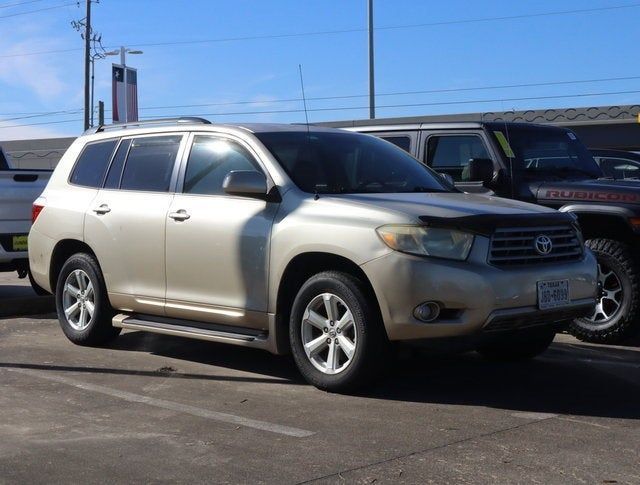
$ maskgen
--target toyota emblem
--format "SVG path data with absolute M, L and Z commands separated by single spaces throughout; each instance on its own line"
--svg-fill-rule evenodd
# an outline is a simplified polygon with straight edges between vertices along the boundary
M 537 253 L 541 255 L 547 255 L 552 252 L 553 245 L 551 240 L 548 236 L 544 235 L 538 235 L 534 242 L 534 246 Z

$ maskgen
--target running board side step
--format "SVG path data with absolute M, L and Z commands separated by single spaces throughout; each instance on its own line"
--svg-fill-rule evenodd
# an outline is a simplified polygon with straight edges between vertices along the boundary
M 144 331 L 154 333 L 236 345 L 263 349 L 274 353 L 278 353 L 275 347 L 275 343 L 271 337 L 273 333 L 250 329 L 233 327 L 160 317 L 141 315 L 118 314 L 111 320 L 114 327 L 132 330 Z

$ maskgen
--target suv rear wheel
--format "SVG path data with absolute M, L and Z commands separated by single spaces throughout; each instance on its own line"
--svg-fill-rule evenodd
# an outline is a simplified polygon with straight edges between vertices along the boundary
M 69 258 L 64 264 L 58 277 L 56 288 L 56 307 L 61 328 L 69 340 L 80 345 L 98 345 L 106 343 L 114 338 L 120 333 L 121 329 L 112 326 L 112 319 L 114 312 L 109 303 L 103 276 L 96 260 L 92 255 L 84 253 L 77 253 Z
M 640 314 L 640 279 L 638 273 L 638 262 L 627 245 L 619 241 L 604 239 L 589 240 L 586 244 L 597 256 L 599 274 L 598 289 L 599 293 L 595 311 L 590 317 L 577 319 L 571 323 L 569 329 L 570 333 L 582 340 L 590 342 L 609 343 L 618 342 L 634 334 L 638 329 L 637 321 Z
M 289 330 L 293 357 L 300 371 L 308 382 L 321 389 L 334 392 L 350 391 L 367 384 L 375 374 L 380 365 L 385 361 L 386 339 L 376 304 L 367 295 L 367 291 L 359 280 L 348 274 L 332 271 L 317 274 L 305 282 L 298 292 L 292 307 Z

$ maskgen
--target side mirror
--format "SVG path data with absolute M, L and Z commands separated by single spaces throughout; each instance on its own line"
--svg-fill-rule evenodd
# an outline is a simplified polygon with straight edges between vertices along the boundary
M 475 182 L 482 182 L 483 186 L 489 183 L 493 180 L 494 174 L 494 167 L 492 159 L 482 158 L 470 158 L 468 168 L 469 176 L 468 180 Z
M 446 173 L 437 173 L 451 186 L 455 186 L 455 182 L 453 178 L 450 174 Z
M 256 171 L 230 171 L 225 177 L 223 183 L 223 189 L 227 194 L 261 198 L 266 197 L 268 189 L 266 177 L 263 173 Z

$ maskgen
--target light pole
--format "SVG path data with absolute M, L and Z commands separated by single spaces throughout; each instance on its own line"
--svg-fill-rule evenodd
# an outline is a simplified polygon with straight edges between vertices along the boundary
M 369 115 L 370 119 L 375 119 L 375 91 L 374 68 L 374 36 L 373 13 L 373 0 L 368 0 L 368 42 L 369 64 Z
M 90 100 L 91 111 L 90 126 L 93 127 L 94 125 L 94 95 L 95 73 L 95 61 L 98 60 L 103 59 L 107 56 L 119 54 L 119 50 L 114 50 L 116 51 L 104 52 L 102 53 L 96 52 L 92 55 L 90 59 L 91 65 L 91 102 Z
M 120 54 L 121 64 L 123 68 L 124 78 L 123 80 L 125 85 L 124 94 L 125 117 L 125 121 L 127 121 L 127 105 L 128 107 L 127 99 L 128 95 L 127 84 L 126 54 L 130 54 L 135 55 L 143 54 L 143 51 L 130 49 L 123 46 L 121 46 L 119 50 L 115 50 L 105 54 L 108 55 L 116 55 Z

